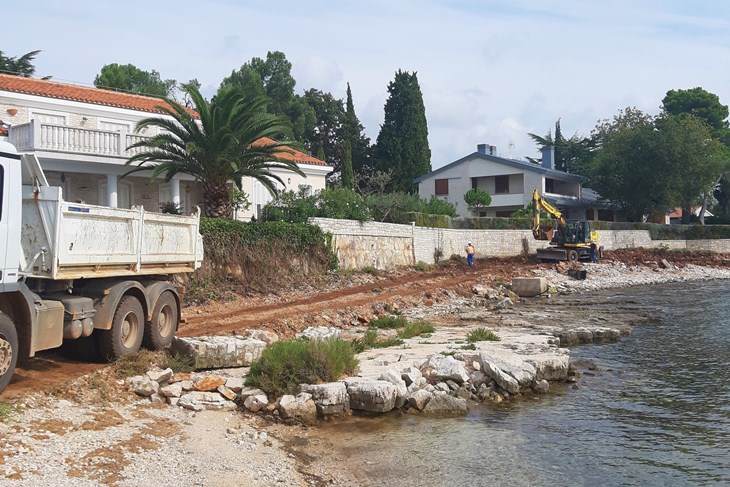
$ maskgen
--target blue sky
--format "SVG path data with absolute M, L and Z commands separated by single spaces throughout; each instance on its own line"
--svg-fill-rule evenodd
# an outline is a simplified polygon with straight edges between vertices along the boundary
M 1 50 L 12 56 L 41 48 L 36 64 L 38 75 L 52 75 L 56 80 L 90 83 L 106 63 L 132 63 L 145 70 L 157 69 L 163 78 L 198 79 L 211 94 L 224 77 L 254 56 L 265 57 L 268 50 L 281 50 L 292 63 L 298 92 L 314 87 L 344 98 L 347 81 L 351 84 L 357 113 L 374 141 L 382 122 L 388 84 L 397 69 L 417 71 L 426 106 L 433 168 L 437 168 L 474 151 L 478 143 L 494 144 L 502 155 L 521 158 L 538 154 L 527 132 L 546 134 L 560 117 L 564 135 L 588 134 L 599 119 L 609 118 L 628 105 L 656 114 L 667 91 L 700 86 L 718 95 L 723 103 L 730 104 L 730 2 L 719 0 L 614 0 L 607 2 L 576 0 L 470 1 L 446 0 L 359 0 L 257 1 L 214 0 L 140 1 L 71 0 L 67 2 L 26 0 L 9 2 L 4 6 Z

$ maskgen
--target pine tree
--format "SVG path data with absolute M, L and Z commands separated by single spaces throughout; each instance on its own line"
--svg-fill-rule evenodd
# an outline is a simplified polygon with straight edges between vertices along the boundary
M 386 102 L 384 122 L 379 133 L 375 149 L 376 169 L 383 171 L 392 170 L 393 176 L 391 190 L 398 191 L 414 192 L 416 188 L 413 179 L 431 171 L 431 153 L 428 142 L 428 131 L 422 94 L 417 79 L 417 73 L 410 73 L 399 70 L 395 75 L 395 79 L 388 86 L 389 97 Z
M 344 143 L 344 151 L 342 165 L 341 178 L 341 182 L 343 187 L 349 189 L 354 189 L 354 179 L 351 144 L 347 139 Z
M 346 111 L 343 126 L 345 140 L 350 142 L 352 150 L 352 158 L 353 172 L 362 173 L 364 169 L 370 166 L 370 138 L 364 135 L 364 127 L 360 122 L 355 112 L 351 89 L 348 82 L 347 88 Z

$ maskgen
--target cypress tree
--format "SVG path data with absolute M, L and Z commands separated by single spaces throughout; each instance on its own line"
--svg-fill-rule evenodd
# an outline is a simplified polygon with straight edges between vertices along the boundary
M 389 97 L 384 108 L 385 112 L 384 121 L 375 146 L 376 169 L 383 171 L 392 170 L 393 178 L 390 190 L 413 192 L 417 189 L 412 179 L 431 171 L 431 152 L 429 146 L 427 124 L 422 94 L 417 79 L 417 73 L 410 73 L 399 70 L 395 75 L 395 79 L 388 86 Z
M 350 142 L 352 151 L 352 163 L 354 172 L 360 173 L 362 170 L 370 165 L 370 139 L 364 135 L 364 127 L 359 120 L 355 112 L 351 89 L 348 81 L 347 88 L 346 108 L 343 126 L 344 132 L 344 138 Z
M 343 187 L 349 189 L 354 189 L 354 179 L 352 159 L 352 151 L 350 142 L 347 139 L 344 143 L 344 151 L 342 165 L 341 178 L 341 182 Z

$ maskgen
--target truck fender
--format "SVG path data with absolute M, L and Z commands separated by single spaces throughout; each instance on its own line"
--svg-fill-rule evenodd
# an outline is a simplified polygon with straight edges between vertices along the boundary
M 98 289 L 104 294 L 99 301 L 95 301 L 94 329 L 110 330 L 112 326 L 113 317 L 119 303 L 123 296 L 128 295 L 132 295 L 138 298 L 147 317 L 151 312 L 151 308 L 147 299 L 147 294 L 144 287 L 138 282 L 129 280 L 120 282 L 108 288 Z
M 182 319 L 182 314 L 181 310 L 182 306 L 180 301 L 180 297 L 176 287 L 171 282 L 165 281 L 156 281 L 146 286 L 146 293 L 149 306 L 146 312 L 146 321 L 148 322 L 152 321 L 152 313 L 159 297 L 165 291 L 171 291 L 174 296 L 178 306 L 178 324 Z
M 37 324 L 33 318 L 32 311 L 34 308 L 34 299 L 38 297 L 29 290 L 24 283 L 5 284 L 5 292 L 0 294 L 0 311 L 7 315 L 15 325 L 18 334 L 19 356 L 24 358 L 33 357 L 36 351 L 35 345 L 38 334 L 42 331 L 37 329 Z

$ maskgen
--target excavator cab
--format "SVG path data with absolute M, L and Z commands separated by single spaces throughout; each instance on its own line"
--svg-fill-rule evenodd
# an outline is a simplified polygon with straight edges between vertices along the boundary
M 588 221 L 577 221 L 575 222 L 569 222 L 563 227 L 562 232 L 556 232 L 556 235 L 561 234 L 562 241 L 556 242 L 561 245 L 568 244 L 590 244 L 591 240 L 591 229 Z

